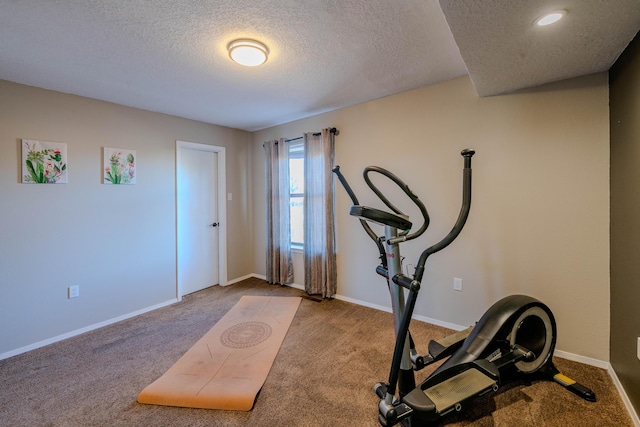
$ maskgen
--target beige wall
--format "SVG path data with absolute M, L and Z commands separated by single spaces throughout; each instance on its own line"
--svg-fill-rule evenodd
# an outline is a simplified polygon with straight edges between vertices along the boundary
M 0 355 L 20 348 L 164 302 L 175 298 L 175 139 L 227 147 L 227 191 L 234 194 L 228 205 L 228 280 L 252 273 L 264 274 L 264 159 L 261 143 L 269 138 L 294 137 L 332 125 L 339 129 L 336 158 L 364 204 L 375 204 L 374 198 L 362 182 L 361 170 L 372 163 L 397 172 L 426 203 L 433 223 L 422 240 L 404 245 L 405 264 L 414 262 L 422 249 L 448 232 L 459 210 L 462 162 L 458 152 L 465 147 L 475 147 L 473 203 L 467 226 L 457 241 L 430 260 L 416 314 L 456 325 L 472 324 L 492 302 L 504 295 L 519 292 L 537 296 L 551 307 L 559 321 L 559 350 L 609 361 L 609 194 L 608 185 L 609 155 L 607 74 L 597 74 L 511 95 L 479 99 L 466 77 L 338 110 L 254 133 L 239 131 L 59 93 L 0 81 L 0 194 L 3 203 L 0 212 Z M 337 193 L 338 294 L 370 304 L 388 306 L 387 288 L 374 272 L 377 251 L 348 213 L 349 199 L 341 190 Z M 67 185 L 41 186 L 20 184 L 20 138 L 67 142 L 70 181 Z M 136 149 L 139 162 L 138 184 L 127 188 L 101 185 L 101 148 L 105 146 Z M 68 285 L 81 285 L 81 297 L 71 300 L 65 298 Z M 453 276 L 465 279 L 463 293 L 452 290 Z
M 408 264 L 414 264 L 421 250 L 446 234 L 455 221 L 460 206 L 462 161 L 459 152 L 466 147 L 475 148 L 472 210 L 465 230 L 450 247 L 430 258 L 415 314 L 455 325 L 469 325 L 476 321 L 490 304 L 506 294 L 523 293 L 539 298 L 550 306 L 556 316 L 559 330 L 558 350 L 604 361 L 609 361 L 609 141 L 607 73 L 603 73 L 554 84 L 522 93 L 479 99 L 466 77 L 360 104 L 254 133 L 252 148 L 256 251 L 254 257 L 254 272 L 264 275 L 264 159 L 261 143 L 268 139 L 299 136 L 304 132 L 334 126 L 341 131 L 336 140 L 336 161 L 363 203 L 377 205 L 361 177 L 363 167 L 376 164 L 399 174 L 424 201 L 431 215 L 431 227 L 419 241 L 407 243 L 401 248 Z M 389 306 L 385 283 L 374 273 L 378 252 L 348 212 L 350 203 L 344 191 L 337 191 L 338 295 L 377 305 Z M 455 292 L 452 286 L 454 276 L 464 279 L 464 292 Z M 297 275 L 295 281 L 301 284 L 304 277 Z
M 253 263 L 246 250 L 253 245 L 250 223 L 250 199 L 247 179 L 249 133 L 36 88 L 0 81 L 0 236 L 0 355 L 124 315 L 176 299 L 175 160 L 175 142 L 181 140 L 227 147 L 227 191 L 233 193 L 233 200 L 227 202 L 228 280 L 253 273 Z M 21 185 L 20 142 L 22 138 L 67 143 L 69 183 L 58 185 Z M 109 186 L 101 184 L 102 170 L 102 150 L 104 146 L 137 150 L 138 184 L 131 186 Z M 80 285 L 80 298 L 67 300 L 67 286 Z

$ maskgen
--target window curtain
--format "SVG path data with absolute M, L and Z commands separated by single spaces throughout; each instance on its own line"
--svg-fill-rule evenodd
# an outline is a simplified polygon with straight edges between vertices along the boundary
M 293 265 L 291 252 L 290 235 L 289 196 L 289 154 L 288 145 L 283 138 L 278 141 L 268 141 L 264 143 L 266 159 L 265 176 L 267 212 L 267 231 L 266 278 L 269 283 L 283 285 L 293 282 Z
M 336 292 L 337 282 L 335 238 L 335 224 L 334 187 L 331 170 L 334 163 L 334 148 L 335 136 L 328 127 L 318 134 L 308 133 L 304 134 L 305 176 L 304 209 L 304 251 L 305 289 L 308 294 L 321 294 L 323 298 L 331 298 Z

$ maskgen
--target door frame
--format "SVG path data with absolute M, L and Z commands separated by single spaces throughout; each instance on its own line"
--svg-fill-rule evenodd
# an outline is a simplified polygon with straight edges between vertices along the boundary
M 216 146 L 212 145 L 176 140 L 175 188 L 176 242 L 176 296 L 179 302 L 182 300 L 183 293 L 179 282 L 178 243 L 179 238 L 178 221 L 178 206 L 179 198 L 178 171 L 180 163 L 182 149 L 186 149 L 213 152 L 217 153 L 217 205 L 218 215 L 217 222 L 219 223 L 218 230 L 218 283 L 221 287 L 227 285 L 227 239 L 226 206 L 227 197 L 226 188 L 226 154 L 225 147 Z

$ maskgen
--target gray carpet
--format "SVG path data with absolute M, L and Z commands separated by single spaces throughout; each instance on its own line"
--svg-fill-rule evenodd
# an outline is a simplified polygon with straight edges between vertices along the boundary
M 259 279 L 249 279 L 228 287 L 214 287 L 185 297 L 182 302 L 30 352 L 0 361 L 0 426 L 377 426 L 377 398 L 372 390 L 373 383 L 387 378 L 393 344 L 392 318 L 390 314 L 336 300 L 317 302 L 304 298 L 252 412 L 189 409 L 137 404 L 136 397 L 141 390 L 160 376 L 201 337 L 244 295 L 304 295 L 301 291 L 292 288 L 268 285 Z M 566 374 L 591 387 L 599 397 L 596 403 L 583 401 L 552 382 L 540 381 L 516 383 L 478 399 L 472 407 L 447 419 L 445 425 L 456 426 L 634 426 L 607 372 L 601 369 L 557 358 L 556 365 Z M 428 338 L 443 336 L 449 331 L 435 326 L 414 321 L 412 332 L 419 348 L 424 352 Z

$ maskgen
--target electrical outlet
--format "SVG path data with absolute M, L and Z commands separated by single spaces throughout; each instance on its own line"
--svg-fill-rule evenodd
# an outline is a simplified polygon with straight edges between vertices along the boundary
M 454 290 L 462 292 L 463 288 L 463 280 L 460 278 L 454 278 L 453 286 Z
M 412 264 L 408 263 L 406 266 L 406 276 L 412 277 L 415 269 L 414 264 Z
M 79 286 L 77 285 L 73 286 L 70 286 L 68 289 L 68 299 L 76 298 L 79 297 Z

